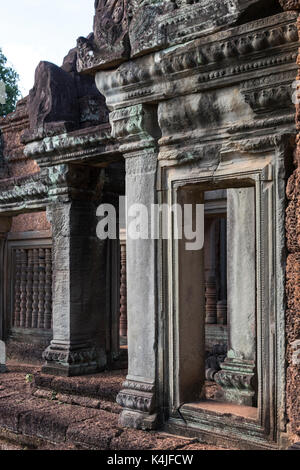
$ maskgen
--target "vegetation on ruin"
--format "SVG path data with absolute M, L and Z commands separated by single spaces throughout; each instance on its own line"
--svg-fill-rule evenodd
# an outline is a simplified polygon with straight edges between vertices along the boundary
M 20 93 L 18 85 L 19 77 L 16 71 L 12 67 L 8 65 L 8 61 L 0 47 L 0 85 L 2 81 L 5 85 L 6 99 L 4 100 L 0 100 L 0 117 L 5 116 L 15 110 L 17 101 L 20 97 Z

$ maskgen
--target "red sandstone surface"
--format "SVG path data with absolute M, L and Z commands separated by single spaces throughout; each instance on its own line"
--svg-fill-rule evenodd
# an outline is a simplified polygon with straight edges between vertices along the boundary
M 287 300 L 286 323 L 287 355 L 286 353 L 287 367 L 287 416 L 288 416 L 290 432 L 294 434 L 295 440 L 299 440 L 300 432 L 300 401 L 299 397 L 300 377 L 300 356 L 298 361 L 295 360 L 295 353 L 294 346 L 296 341 L 300 339 L 300 104 L 296 105 L 296 124 L 298 132 L 294 154 L 294 162 L 296 169 L 290 177 L 287 184 L 287 191 L 288 205 L 286 213 L 286 233 L 288 254 L 286 272 L 286 292 Z M 289 1 L 283 2 L 287 5 L 300 9 L 300 2 L 299 1 Z M 300 17 L 298 17 L 298 31 L 300 31 Z M 296 63 L 300 64 L 300 54 Z M 298 80 L 300 79 L 300 75 L 298 71 Z
M 120 389 L 124 378 L 124 372 L 115 371 L 88 377 L 66 378 L 51 377 L 40 374 L 38 367 L 28 365 L 22 366 L 15 363 L 9 363 L 9 373 L 0 375 L 0 450 L 19 450 L 23 449 L 58 450 L 88 449 L 95 450 L 141 450 L 145 449 L 166 450 L 226 450 L 223 448 L 199 443 L 196 439 L 190 439 L 172 436 L 161 432 L 147 432 L 122 428 L 118 422 L 120 408 L 115 402 L 116 395 Z M 31 382 L 34 375 L 36 379 Z

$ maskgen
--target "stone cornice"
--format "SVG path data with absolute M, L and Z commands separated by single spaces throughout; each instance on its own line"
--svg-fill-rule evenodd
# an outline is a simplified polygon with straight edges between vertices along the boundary
M 270 74 L 271 70 L 277 71 L 296 70 L 296 61 L 299 43 L 296 22 L 297 15 L 293 12 L 286 12 L 272 17 L 266 18 L 195 40 L 187 44 L 164 50 L 123 64 L 115 71 L 102 71 L 97 73 L 96 82 L 99 89 L 106 96 L 108 106 L 113 109 L 136 104 L 156 101 L 172 97 L 241 82 L 256 77 Z
M 73 200 L 98 200 L 101 195 L 101 191 L 105 182 L 104 177 L 101 177 L 101 170 L 88 165 L 68 164 L 63 164 L 52 166 L 48 169 L 44 168 L 39 172 L 25 177 L 4 179 L 0 181 L 0 215 L 16 215 L 29 212 L 44 210 L 51 202 L 60 201 L 67 202 Z
M 189 131 L 187 130 L 169 137 L 163 137 L 158 141 L 159 149 L 158 159 L 161 166 L 177 166 L 187 165 L 192 166 L 196 164 L 198 168 L 207 169 L 217 168 L 222 162 L 230 168 L 230 165 L 236 161 L 264 159 L 270 155 L 274 155 L 281 144 L 287 145 L 287 141 L 291 139 L 296 134 L 294 116 L 292 113 L 280 118 L 259 119 L 237 124 L 219 129 L 215 128 L 207 130 Z
M 78 59 L 77 66 L 79 72 L 93 73 L 101 69 L 110 69 L 129 59 L 133 58 L 190 41 L 200 37 L 205 37 L 213 33 L 237 24 L 248 10 L 256 5 L 260 6 L 261 0 L 194 0 L 193 2 L 186 0 L 96 0 L 95 5 L 94 32 L 87 38 L 78 38 Z
M 44 172 L 40 172 L 26 177 L 3 180 L 0 183 L 0 214 L 16 215 L 19 213 L 42 210 L 45 209 L 48 199 L 48 188 L 49 180 L 47 174 Z
M 27 158 L 31 158 L 37 161 L 40 167 L 48 167 L 65 163 L 88 163 L 92 165 L 105 165 L 121 158 L 116 144 L 111 135 L 111 129 L 109 123 L 79 131 L 72 132 L 51 137 L 47 137 L 42 140 L 37 141 L 27 144 L 24 152 Z

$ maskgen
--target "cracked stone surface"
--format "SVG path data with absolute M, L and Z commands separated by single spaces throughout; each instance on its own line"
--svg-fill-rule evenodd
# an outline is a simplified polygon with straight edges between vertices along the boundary
M 124 371 L 99 374 L 89 379 L 83 378 L 60 379 L 40 374 L 38 366 L 24 366 L 8 363 L 8 373 L 1 374 L 0 379 L 0 450 L 53 449 L 64 450 L 81 449 L 104 450 L 140 450 L 144 449 L 167 450 L 223 450 L 213 446 L 199 443 L 196 439 L 190 439 L 173 436 L 160 432 L 145 432 L 121 427 L 119 423 L 119 407 L 114 403 L 115 395 L 121 387 L 124 376 Z M 44 388 L 38 388 L 34 380 L 34 376 L 39 378 Z M 50 388 L 54 383 L 54 388 Z

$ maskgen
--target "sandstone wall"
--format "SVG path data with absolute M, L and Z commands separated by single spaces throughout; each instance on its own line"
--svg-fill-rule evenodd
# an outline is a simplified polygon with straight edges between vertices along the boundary
M 29 119 L 27 109 L 27 97 L 18 102 L 16 111 L 5 118 L 0 118 L 0 131 L 2 135 L 2 146 L 5 168 L 2 180 L 13 177 L 17 178 L 36 173 L 40 170 L 38 166 L 33 160 L 30 160 L 23 155 L 24 145 L 20 139 L 24 131 L 29 128 Z M 36 213 L 32 214 L 26 214 L 15 217 L 12 224 L 11 232 L 39 231 L 50 229 L 50 225 L 46 218 L 45 213 Z
M 300 104 L 296 104 L 296 123 L 297 129 L 296 146 L 294 154 L 294 159 L 295 169 L 288 181 L 287 186 L 287 191 L 288 205 L 286 215 L 286 230 L 288 257 L 287 256 L 286 279 L 287 311 L 286 317 L 287 369 L 287 414 L 289 422 L 289 431 L 294 435 L 295 441 L 299 441 L 300 431 L 300 400 L 299 396 L 300 388 Z M 286 9 L 294 9 L 300 11 L 300 0 L 280 0 L 281 5 Z M 298 29 L 300 37 L 300 15 L 298 18 Z M 297 62 L 300 67 L 300 50 Z M 300 68 L 299 70 L 297 80 L 300 80 Z

